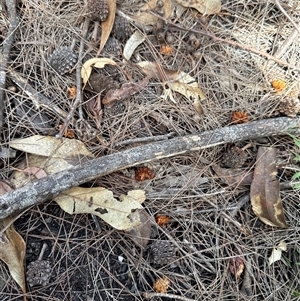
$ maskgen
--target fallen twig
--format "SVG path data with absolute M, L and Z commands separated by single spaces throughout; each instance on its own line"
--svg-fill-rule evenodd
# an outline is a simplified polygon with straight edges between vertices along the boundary
M 90 21 L 89 18 L 86 18 L 83 25 L 82 34 L 82 38 L 80 42 L 79 56 L 78 54 L 79 59 L 76 68 L 76 97 L 74 103 L 73 103 L 69 112 L 60 131 L 56 136 L 56 138 L 61 139 L 63 136 L 70 122 L 73 118 L 75 111 L 80 103 L 82 102 L 82 86 L 81 75 L 82 59 L 84 48 L 84 40 L 87 34 Z
M 9 70 L 8 71 L 8 75 L 11 80 L 25 93 L 26 93 L 28 97 L 33 103 L 38 110 L 41 106 L 57 114 L 62 118 L 66 118 L 67 117 L 67 113 L 56 105 L 55 106 L 54 101 L 48 98 L 41 93 L 40 93 L 31 86 L 26 79 L 21 76 L 18 72 L 11 69 Z
M 193 299 L 187 298 L 183 296 L 173 295 L 175 294 L 159 293 L 149 293 L 145 292 L 142 294 L 145 299 L 150 299 L 156 297 L 164 297 L 174 299 L 185 301 L 196 301 Z
M 300 122 L 300 118 L 279 117 L 279 118 L 270 119 L 251 122 L 244 124 L 235 125 L 204 132 L 197 135 L 184 136 L 132 148 L 124 151 L 94 159 L 77 166 L 32 182 L 29 184 L 9 192 L 0 196 L 0 220 L 17 211 L 45 200 L 49 197 L 57 194 L 67 189 L 119 170 L 134 166 L 143 163 L 183 154 L 189 151 L 197 151 L 218 145 L 269 136 L 289 134 L 299 130 Z
M 168 20 L 152 11 L 149 11 L 149 12 L 165 22 L 168 27 L 169 30 L 175 29 L 187 32 L 190 32 L 203 35 L 208 37 L 212 39 L 217 42 L 223 43 L 242 49 L 258 55 L 266 58 L 275 62 L 280 65 L 288 67 L 292 69 L 300 70 L 299 69 L 299 67 L 298 67 L 278 58 L 278 57 L 269 54 L 263 51 L 261 51 L 249 46 L 232 40 L 221 38 L 217 36 L 213 33 L 206 30 L 204 31 L 197 30 L 190 28 L 186 28 L 169 20 Z M 135 20 L 120 11 L 117 12 L 128 20 L 135 21 Z
M 15 0 L 6 0 L 6 7 L 8 14 L 10 24 L 9 25 L 7 36 L 3 42 L 2 46 L 3 48 L 2 54 L 0 56 L 0 129 L 2 128 L 3 122 L 4 100 L 5 93 L 4 95 L 5 88 L 6 78 L 7 67 L 10 55 L 11 48 L 14 40 L 14 34 L 19 22 L 17 15 L 16 9 L 16 5 Z
M 300 32 L 299 27 L 296 23 L 281 5 L 279 0 L 274 0 L 274 3 L 278 8 L 285 16 L 292 24 L 298 32 L 299 34 Z

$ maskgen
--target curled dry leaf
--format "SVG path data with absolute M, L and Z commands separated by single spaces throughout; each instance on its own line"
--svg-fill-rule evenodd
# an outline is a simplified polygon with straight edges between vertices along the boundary
M 26 292 L 26 288 L 24 268 L 24 261 L 25 255 L 26 245 L 23 239 L 15 230 L 10 217 L 0 220 L 0 259 L 4 261 L 7 265 L 9 270 L 12 277 L 18 284 L 21 288 L 24 294 Z
M 81 69 L 81 76 L 83 80 L 83 82 L 85 85 L 88 81 L 92 72 L 92 67 L 99 68 L 105 68 L 103 67 L 107 64 L 113 65 L 117 66 L 116 62 L 111 59 L 107 58 L 93 58 L 88 60 L 83 64 L 83 65 Z
M 124 46 L 123 55 L 125 59 L 130 60 L 131 57 L 137 47 L 145 41 L 145 35 L 141 33 L 141 32 L 137 30 L 132 35 L 128 40 Z
M 97 55 L 98 57 L 104 47 L 109 37 L 113 27 L 115 18 L 116 10 L 116 0 L 109 0 L 107 1 L 108 7 L 108 16 L 106 20 L 101 23 L 101 26 L 102 30 L 100 44 Z
M 129 97 L 142 90 L 149 82 L 149 78 L 148 75 L 145 79 L 139 82 L 135 83 L 124 83 L 120 89 L 115 89 L 109 90 L 105 96 L 102 101 L 102 104 L 106 106 L 112 106 L 115 102 L 124 100 Z
M 269 265 L 271 265 L 275 262 L 280 260 L 281 259 L 282 251 L 286 251 L 287 249 L 287 245 L 285 241 L 280 241 L 280 242 L 277 247 L 273 248 L 272 253 L 268 260 L 269 260 Z
M 157 0 L 151 0 L 147 2 L 133 18 L 136 22 L 141 23 L 145 25 L 155 25 L 157 22 L 159 18 L 152 13 L 150 11 L 155 12 L 155 9 L 157 5 Z M 163 8 L 164 12 L 163 17 L 166 19 L 170 17 L 172 12 L 172 5 L 171 0 L 162 0 L 163 2 Z
M 221 10 L 221 1 L 219 0 L 175 0 L 176 2 L 185 7 L 189 7 L 194 8 L 200 12 L 201 14 L 208 15 L 219 13 Z
M 194 78 L 188 74 L 180 70 L 176 71 L 170 70 L 163 68 L 155 63 L 147 61 L 144 61 L 137 64 L 140 68 L 141 67 L 144 73 L 153 78 L 159 78 L 160 81 L 168 85 L 170 89 L 183 95 L 190 100 L 192 100 L 194 107 L 199 114 L 203 114 L 203 110 L 200 102 L 206 99 L 205 95 Z
M 98 216 L 113 227 L 119 230 L 131 230 L 132 228 L 140 226 L 143 222 L 138 211 L 142 209 L 141 203 L 145 200 L 145 193 L 141 190 L 130 191 L 127 195 L 123 195 L 119 197 L 119 200 L 115 199 L 112 192 L 102 187 L 88 188 L 75 187 L 60 194 L 56 197 L 54 199 L 63 210 L 70 214 L 90 213 Z
M 168 288 L 170 284 L 170 280 L 165 276 L 162 277 L 164 278 L 161 278 L 157 279 L 153 285 L 153 288 L 156 292 L 161 293 L 166 293 Z
M 272 226 L 286 228 L 287 226 L 285 219 L 284 212 L 280 195 L 279 182 L 276 178 L 277 173 L 276 164 L 276 151 L 274 148 L 260 147 L 258 151 L 256 162 L 256 166 L 254 172 L 254 177 L 251 186 L 250 192 L 251 202 L 252 208 L 257 217 L 266 224 Z

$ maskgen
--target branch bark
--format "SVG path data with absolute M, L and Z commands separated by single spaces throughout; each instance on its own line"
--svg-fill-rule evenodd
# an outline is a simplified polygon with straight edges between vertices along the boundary
M 49 197 L 57 194 L 69 188 L 119 170 L 123 169 L 143 163 L 177 155 L 183 154 L 189 151 L 195 151 L 223 144 L 269 136 L 282 135 L 289 133 L 295 133 L 300 127 L 300 118 L 295 118 L 282 117 L 278 118 L 256 121 L 244 124 L 235 125 L 204 132 L 197 135 L 191 135 L 153 143 L 136 147 L 106 156 L 91 160 L 73 168 L 57 173 L 35 181 L 25 186 L 14 190 L 0 196 L 0 219 L 34 204 L 44 201 Z
M 3 42 L 3 50 L 1 55 L 0 56 L 0 129 L 2 129 L 3 123 L 4 100 L 5 93 L 4 92 L 6 80 L 7 67 L 10 55 L 11 48 L 14 40 L 14 34 L 19 22 L 17 15 L 16 9 L 16 5 L 15 0 L 6 0 L 6 6 L 9 18 L 9 22 L 10 22 L 7 34 L 7 36 Z

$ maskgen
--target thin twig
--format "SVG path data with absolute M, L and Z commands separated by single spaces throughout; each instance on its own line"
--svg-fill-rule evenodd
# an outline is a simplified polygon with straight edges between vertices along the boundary
M 43 245 L 39 255 L 38 260 L 40 260 L 41 261 L 45 251 L 48 246 L 46 243 L 43 243 Z
M 120 142 L 115 145 L 116 147 L 125 146 L 130 144 L 141 143 L 147 143 L 151 142 L 156 141 L 166 140 L 175 135 L 174 131 L 165 135 L 152 136 L 137 138 L 125 140 Z
M 17 71 L 10 69 L 9 68 L 8 74 L 9 78 L 25 93 L 26 93 L 28 97 L 33 103 L 38 110 L 41 106 L 57 114 L 62 118 L 66 118 L 67 117 L 67 113 L 56 105 L 55 106 L 54 101 L 48 98 L 44 95 L 36 90 L 29 84 L 27 80 L 20 75 Z
M 17 15 L 16 9 L 16 5 L 15 0 L 6 0 L 6 7 L 8 14 L 9 22 L 10 22 L 8 30 L 7 35 L 2 45 L 3 49 L 2 53 L 0 56 L 0 130 L 2 129 L 3 123 L 4 102 L 5 92 L 4 94 L 5 89 L 6 77 L 8 62 L 10 57 L 10 53 L 14 39 L 14 34 L 19 22 Z
M 187 298 L 183 296 L 179 296 L 174 294 L 160 293 L 149 293 L 145 292 L 142 294 L 145 299 L 150 299 L 156 297 L 163 297 L 175 299 L 185 301 L 196 301 L 193 299 Z
M 287 62 L 280 59 L 265 52 L 258 50 L 247 45 L 242 44 L 231 40 L 225 39 L 218 37 L 214 34 L 206 30 L 207 31 L 203 31 L 192 29 L 186 28 L 169 20 L 168 20 L 152 11 L 149 11 L 149 12 L 165 22 L 168 27 L 169 30 L 172 30 L 172 27 L 178 30 L 200 34 L 208 37 L 214 40 L 214 41 L 227 44 L 253 53 L 266 58 L 275 62 L 283 66 L 290 67 L 288 68 L 299 70 L 299 67 L 292 65 Z M 126 18 L 131 20 L 132 21 L 136 21 L 128 16 L 127 15 Z M 122 13 L 122 17 L 126 14 Z
M 262 137 L 293 133 L 299 128 L 300 122 L 300 118 L 279 117 L 281 118 L 276 118 L 251 122 L 244 124 L 234 125 L 214 130 L 206 131 L 197 135 L 192 135 L 170 139 L 132 148 L 113 154 L 90 160 L 86 162 L 79 162 L 75 167 L 50 175 L 46 177 L 32 182 L 22 187 L 4 194 L 0 196 L 0 219 L 6 217 L 12 213 L 46 200 L 49 197 L 57 194 L 71 187 L 76 186 L 113 172 L 140 164 L 186 153 L 192 151 L 197 151 L 218 145 L 246 140 L 255 139 Z
M 84 41 L 87 34 L 90 21 L 90 19 L 89 18 L 85 18 L 84 25 L 83 23 L 82 35 L 80 43 L 79 53 L 78 58 L 79 56 L 78 62 L 76 68 L 76 98 L 74 102 L 71 107 L 70 111 L 67 116 L 62 127 L 61 127 L 60 131 L 56 136 L 56 138 L 61 139 L 63 136 L 68 126 L 74 115 L 75 111 L 80 103 L 82 102 L 82 86 L 81 75 L 82 59 L 84 48 Z
M 298 32 L 299 34 L 300 32 L 298 25 L 296 23 L 290 16 L 282 6 L 280 3 L 280 1 L 276 0 L 274 0 L 274 3 L 278 8 L 284 15 L 292 24 Z
M 230 222 L 238 228 L 243 234 L 248 235 L 252 232 L 250 230 L 249 228 L 244 226 L 232 217 L 231 216 L 231 215 L 224 212 L 220 212 L 220 213 L 223 217 L 225 220 Z M 218 206 L 214 204 L 214 203 L 207 199 L 205 199 L 205 201 L 215 208 L 218 208 Z
M 23 78 L 16 70 L 9 69 L 8 74 L 9 78 L 25 93 L 26 93 L 28 97 L 33 103 L 38 110 L 41 107 L 45 108 L 48 110 L 57 114 L 60 118 L 65 119 L 68 117 L 68 113 L 55 104 L 54 100 L 50 99 L 32 87 L 25 78 Z M 91 136 L 95 136 L 98 131 L 94 128 L 85 120 L 81 120 L 85 128 L 88 129 Z M 74 126 L 77 125 L 73 117 L 69 122 Z

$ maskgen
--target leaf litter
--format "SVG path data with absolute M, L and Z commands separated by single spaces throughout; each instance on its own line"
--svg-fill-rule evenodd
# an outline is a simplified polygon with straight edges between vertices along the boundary
M 280 197 L 280 193 L 279 182 L 276 178 L 277 174 L 276 161 L 276 149 L 272 148 L 260 147 L 258 151 L 256 165 L 250 191 L 252 208 L 257 217 L 261 220 L 268 225 L 277 227 L 286 228 L 287 226 L 284 214 L 284 210 L 282 205 L 282 201 Z
M 250 190 L 246 187 L 236 190 L 238 183 L 250 184 L 252 179 L 244 177 L 251 174 L 258 145 L 276 145 L 279 163 L 277 180 L 290 180 L 292 176 L 281 162 L 289 162 L 289 156 L 283 149 L 291 142 L 282 137 L 270 137 L 266 140 L 251 140 L 248 159 L 240 170 L 218 168 L 224 149 L 218 145 L 212 149 L 158 162 L 152 166 L 155 178 L 141 182 L 135 179 L 134 170 L 128 170 L 101 178 L 79 189 L 105 188 L 115 196 L 126 195 L 132 190 L 145 189 L 148 200 L 130 212 L 124 220 L 130 223 L 141 223 L 128 230 L 114 231 L 100 220 L 100 232 L 93 231 L 97 221 L 90 219 L 90 214 L 64 215 L 48 202 L 24 214 L 16 225 L 29 240 L 45 235 L 58 249 L 53 249 L 52 258 L 59 258 L 57 265 L 63 266 L 62 258 L 66 259 L 66 273 L 59 271 L 60 289 L 55 281 L 51 286 L 57 288 L 52 298 L 99 300 L 107 298 L 103 292 L 112 289 L 113 298 L 122 298 L 127 291 L 120 284 L 126 283 L 137 300 L 141 291 L 151 287 L 155 280 L 166 275 L 171 283 L 166 292 L 175 299 L 180 295 L 190 296 L 195 300 L 200 300 L 217 291 L 242 299 L 240 287 L 246 288 L 251 297 L 257 291 L 257 298 L 266 299 L 275 291 L 273 286 L 261 286 L 268 280 L 282 289 L 276 291 L 278 301 L 292 294 L 293 275 L 300 269 L 291 268 L 297 260 L 295 249 L 300 235 L 296 223 L 299 219 L 299 198 L 292 192 L 280 191 L 290 229 L 277 229 L 257 222 L 248 203 L 238 207 L 240 201 Z M 91 91 L 83 90 L 83 109 L 83 116 L 79 106 L 71 123 L 77 141 L 83 141 L 89 153 L 82 154 L 80 143 L 74 142 L 75 149 L 70 145 L 60 154 L 60 147 L 45 140 L 45 147 L 34 141 L 17 142 L 32 147 L 22 148 L 16 153 L 26 152 L 24 161 L 12 163 L 14 168 L 3 168 L 3 177 L 8 184 L 18 172 L 29 181 L 75 166 L 85 160 L 119 151 L 118 142 L 129 141 L 126 147 L 140 143 L 136 140 L 174 132 L 178 135 L 188 135 L 220 127 L 231 122 L 238 123 L 277 116 L 277 103 L 288 105 L 287 100 L 297 94 L 297 77 L 288 69 L 275 68 L 261 56 L 209 39 L 204 35 L 195 33 L 197 49 L 191 47 L 190 29 L 231 39 L 270 53 L 279 45 L 273 38 L 278 34 L 281 42 L 291 34 L 293 29 L 273 3 L 228 1 L 223 3 L 221 12 L 220 1 L 185 1 L 187 8 L 178 5 L 184 1 L 151 1 L 134 6 L 127 0 L 117 2 L 119 14 L 128 17 L 131 28 L 139 29 L 144 34 L 136 43 L 129 45 L 127 62 L 115 55 L 113 64 L 90 64 L 86 69 L 118 81 L 124 92 L 119 91 L 120 102 L 114 102 L 112 106 L 101 105 L 105 95 L 98 96 L 99 111 L 95 121 L 86 113 L 84 104 L 96 96 Z M 60 33 L 54 36 L 56 45 L 75 44 L 75 53 L 79 46 L 71 40 L 81 38 L 77 31 L 78 8 L 74 8 L 72 4 L 58 8 L 45 1 L 43 13 L 31 24 L 39 43 L 25 48 L 17 40 L 11 64 L 38 92 L 54 99 L 43 112 L 56 127 L 66 115 L 53 113 L 52 104 L 68 113 L 74 101 L 66 99 L 66 90 L 76 82 L 75 72 L 59 78 L 42 68 L 39 53 L 44 53 L 45 30 L 40 30 L 40 23 L 48 25 L 50 31 Z M 19 102 L 28 104 L 38 93 L 7 88 L 9 98 L 6 125 L 14 125 L 14 130 L 4 131 L 4 143 L 41 133 L 34 123 L 26 123 L 23 115 L 18 110 Z M 147 247 L 158 240 L 166 242 L 163 247 L 175 243 L 181 256 L 179 266 L 163 266 L 163 273 L 148 262 Z M 291 265 L 282 267 L 280 261 L 272 263 L 272 269 L 266 269 L 271 247 L 278 246 L 277 234 L 288 237 L 289 245 L 286 255 L 292 258 Z M 103 37 L 90 43 L 88 34 L 86 41 L 84 63 L 91 59 L 107 59 L 97 56 L 111 33 L 112 20 L 106 24 L 101 24 Z M 26 22 L 40 13 L 40 2 L 32 10 L 32 1 L 23 3 L 20 29 L 25 40 L 30 41 L 31 34 L 26 33 Z M 140 62 L 156 64 L 153 75 L 141 90 L 129 94 L 131 84 L 140 83 L 146 78 L 137 67 Z M 296 38 L 285 52 L 285 58 L 297 64 L 298 42 Z M 80 274 L 86 275 L 86 282 L 95 284 L 94 293 L 83 297 L 82 292 L 91 290 L 81 286 Z M 168 216 L 172 222 L 154 225 L 151 216 Z M 269 174 L 266 167 L 257 180 L 260 184 L 254 189 L 264 190 L 263 174 Z M 237 221 L 253 232 L 241 234 L 235 226 Z M 264 219 L 279 222 L 271 209 Z M 28 62 L 28 57 L 33 64 L 30 70 L 22 67 L 22 60 Z M 296 9 L 291 11 L 287 0 L 284 7 L 297 20 Z M 216 279 L 216 272 L 227 274 L 221 284 Z M 228 259 L 237 246 L 239 255 L 232 262 Z M 225 269 L 224 257 L 231 268 L 232 278 Z M 68 236 L 68 246 L 64 241 L 57 228 Z M 188 240 L 192 251 L 187 253 L 183 242 Z M 39 292 L 49 295 L 48 286 L 39 288 Z M 98 214 L 106 215 L 105 209 L 100 202 Z M 97 275 L 83 271 L 85 263 L 89 271 L 97 271 Z M 88 192 L 78 198 L 91 200 Z M 181 275 L 169 272 L 180 267 Z M 255 26 L 247 21 L 255 15 Z M 116 49 L 122 49 L 126 41 L 121 41 Z M 191 279 L 188 289 L 183 277 Z M 44 223 L 49 232 L 39 231 Z M 167 248 L 158 254 L 169 256 Z M 114 197 L 114 202 L 122 204 L 121 198 Z M 87 74 L 81 78 L 87 82 L 91 76 Z M 117 255 L 123 258 L 122 262 L 114 261 Z M 267 208 L 260 196 L 260 207 Z M 12 292 L 3 291 L 9 300 Z M 166 45 L 173 51 L 163 53 Z M 134 238 L 135 247 L 126 237 Z M 201 289 L 204 276 L 206 291 Z M 157 38 L 158 32 L 163 34 L 162 41 Z M 294 113 L 280 107 L 280 112 Z M 236 118 L 231 119 L 232 112 L 238 112 Z M 80 126 L 82 116 L 88 121 Z M 138 15 L 143 16 L 136 22 L 132 20 Z M 279 265 L 285 272 L 276 272 Z M 39 77 L 40 69 L 47 75 Z M 206 263 L 211 263 L 212 269 L 207 269 Z M 69 277 L 72 268 L 76 276 Z M 72 258 L 73 252 L 81 255 Z M 247 274 L 251 283 L 246 284 Z M 285 285 L 287 280 L 287 274 L 290 288 Z M 257 263 L 256 255 L 262 259 Z M 157 29 L 157 22 L 163 27 Z M 255 256 L 249 250 L 255 249 Z M 36 297 L 34 289 L 31 294 Z M 68 145 L 63 138 L 62 143 Z M 68 284 L 72 285 L 72 293 Z

